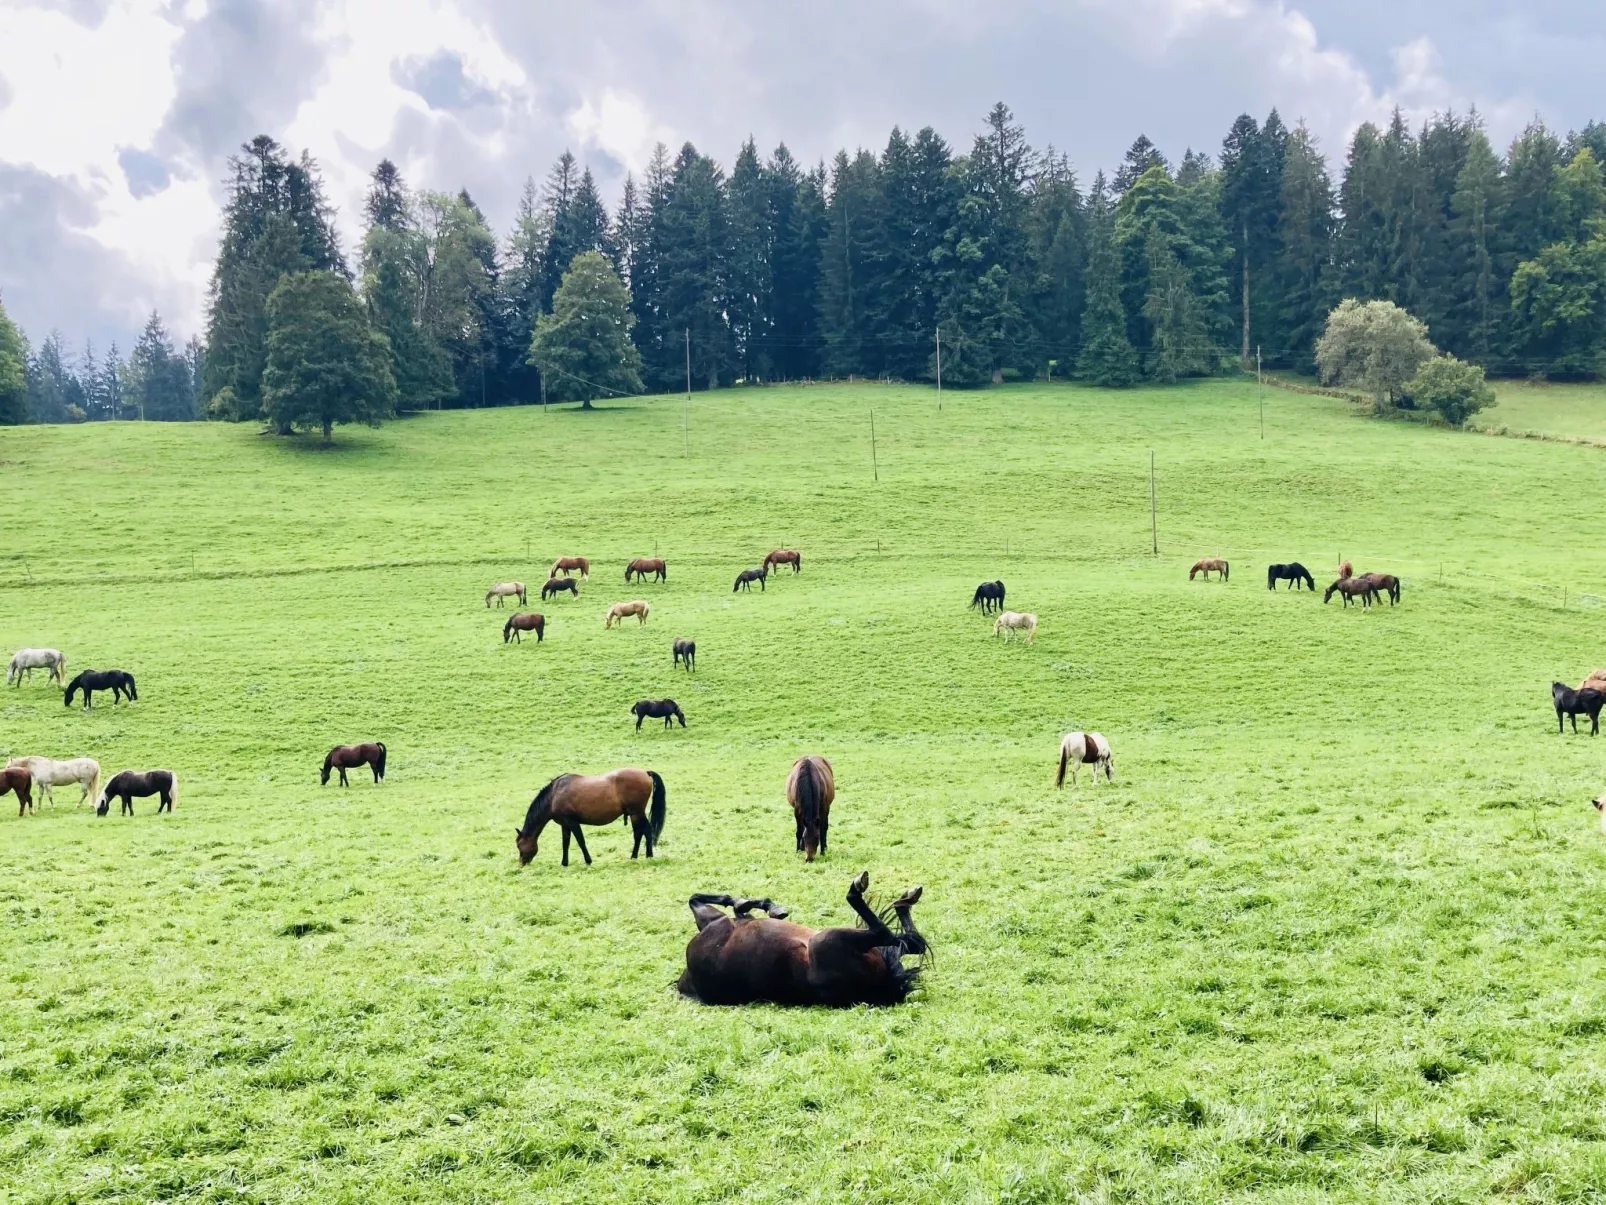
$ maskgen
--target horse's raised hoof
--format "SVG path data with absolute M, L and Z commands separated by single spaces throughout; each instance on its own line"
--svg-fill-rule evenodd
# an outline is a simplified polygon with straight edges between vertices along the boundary
M 850 894 L 863 895 L 868 888 L 869 884 L 869 878 L 868 871 L 864 870 L 850 884 L 849 890 Z
M 918 885 L 906 891 L 892 906 L 895 910 L 909 908 L 919 901 L 923 892 L 923 886 Z

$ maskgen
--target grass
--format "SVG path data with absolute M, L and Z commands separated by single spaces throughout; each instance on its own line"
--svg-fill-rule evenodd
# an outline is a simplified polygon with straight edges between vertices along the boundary
M 1535 432 L 1544 436 L 1606 440 L 1606 384 L 1557 384 L 1502 380 L 1494 382 L 1498 406 L 1477 416 L 1475 423 L 1484 428 L 1504 428 L 1517 433 Z
M 1598 742 L 1553 732 L 1546 687 L 1606 662 L 1599 450 L 1355 419 L 1341 401 L 1269 391 L 1261 442 L 1253 386 L 1220 382 L 1147 393 L 1023 387 L 966 396 L 870 385 L 731 392 L 694 399 L 684 457 L 681 401 L 655 398 L 590 414 L 517 410 L 432 415 L 338 434 L 332 451 L 227 426 L 38 428 L 0 432 L 0 645 L 59 644 L 75 664 L 135 671 L 142 701 L 71 712 L 40 683 L 0 695 L 0 741 L 13 753 L 95 754 L 107 768 L 173 766 L 185 782 L 177 815 L 93 818 L 65 791 L 35 819 L 0 818 L 0 1200 L 65 1201 L 1587 1201 L 1606 1193 L 1602 839 L 1588 800 L 1602 787 Z M 695 890 L 773 895 L 807 923 L 846 923 L 846 881 L 866 866 L 883 895 L 920 881 L 935 962 L 918 997 L 891 1011 L 706 1010 L 675 995 Z M 630 862 L 625 829 L 595 830 L 592 867 L 559 868 L 554 836 L 521 872 L 511 838 L 535 789 L 555 773 L 628 764 L 660 770 L 670 802 L 661 859 Z M 483 589 L 573 551 L 596 565 L 579 601 L 550 602 L 546 643 L 503 646 Z M 1297 557 L 1326 585 L 1339 555 L 1404 576 L 1404 604 L 1367 613 L 1263 588 L 1264 564 Z M 839 784 L 828 858 L 801 863 L 780 786 L 803 751 L 831 756 Z M 1072 724 L 1099 728 L 1117 752 L 1114 787 L 1051 789 L 1057 735 Z M 996 643 L 965 601 L 992 576 L 1042 620 L 1036 645 Z M 362 738 L 390 745 L 390 780 L 320 789 L 315 772 L 328 745 Z M 733 597 L 731 579 L 779 543 L 802 548 L 805 572 Z M 630 703 L 670 693 L 683 704 L 688 730 L 631 729 Z M 655 605 L 647 627 L 603 632 L 605 605 L 639 595 Z M 668 584 L 624 587 L 622 562 L 656 551 L 670 561 Z M 1231 584 L 1187 582 L 1186 566 L 1204 554 L 1233 560 Z M 1149 450 L 1156 452 L 1160 556 L 1149 556 Z M 669 641 L 697 638 L 697 677 L 671 671 Z M 879 482 L 872 481 L 869 408 L 875 407 Z

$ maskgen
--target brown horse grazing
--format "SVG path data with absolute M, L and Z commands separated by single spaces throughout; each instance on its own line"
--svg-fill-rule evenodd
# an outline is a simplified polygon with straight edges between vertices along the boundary
M 677 665 L 684 661 L 686 671 L 695 672 L 695 664 L 696 646 L 695 641 L 677 637 L 672 643 L 672 664 Z
M 1368 578 L 1363 576 L 1358 578 L 1354 577 L 1340 579 L 1327 588 L 1324 594 L 1324 604 L 1328 602 L 1336 591 L 1343 596 L 1343 605 L 1347 607 L 1353 597 L 1361 598 L 1363 608 L 1369 608 L 1377 589 Z
M 666 729 L 672 728 L 674 719 L 678 719 L 682 728 L 686 728 L 686 719 L 680 707 L 674 700 L 668 698 L 659 700 L 641 700 L 632 707 L 631 711 L 636 717 L 636 730 L 639 731 L 645 718 L 662 718 Z
M 1369 573 L 1364 575 L 1364 579 L 1370 582 L 1374 589 L 1374 595 L 1380 597 L 1385 594 L 1389 597 L 1391 607 L 1399 602 L 1401 593 L 1401 586 L 1400 579 L 1395 575 L 1383 573 Z
M 902 1002 L 915 987 L 921 968 L 904 966 L 904 957 L 926 955 L 930 946 L 912 923 L 911 908 L 921 897 L 922 887 L 909 888 L 886 911 L 898 918 L 897 932 L 863 898 L 869 882 L 867 871 L 851 882 L 846 899 L 865 927 L 814 929 L 785 920 L 787 912 L 767 899 L 735 899 L 727 895 L 693 895 L 689 901 L 699 931 L 686 948 L 686 969 L 676 986 L 683 995 L 707 1004 L 724 1005 L 770 1002 L 780 1005 L 846 1007 L 860 1004 L 890 1005 Z M 755 908 L 768 914 L 762 918 L 749 915 Z M 736 914 L 730 917 L 720 908 L 731 907 Z
M 655 580 L 666 581 L 666 563 L 663 559 L 651 558 L 637 558 L 628 564 L 625 571 L 625 579 L 628 584 L 632 579 L 632 574 L 644 580 L 648 574 L 655 575 Z
M 0 768 L 0 796 L 13 791 L 19 802 L 19 817 L 31 810 L 35 811 L 32 794 L 32 777 L 28 770 L 21 768 Z
M 549 578 L 541 590 L 541 598 L 544 602 L 548 597 L 567 592 L 577 599 L 579 595 L 579 583 L 575 579 L 567 577 L 563 578 Z
M 330 750 L 322 766 L 321 785 L 327 785 L 332 770 L 338 771 L 340 785 L 349 786 L 346 770 L 366 765 L 371 766 L 375 785 L 384 779 L 387 751 L 382 741 L 348 746 L 337 746 Z
M 1339 579 L 1348 578 L 1353 576 L 1353 565 L 1347 560 L 1341 560 L 1338 569 L 1338 575 Z
M 563 833 L 562 864 L 567 867 L 571 835 L 577 843 L 587 866 L 592 862 L 579 826 L 584 825 L 607 825 L 624 815 L 633 826 L 634 840 L 631 857 L 635 859 L 645 839 L 647 858 L 652 858 L 665 822 L 666 796 L 663 780 L 655 771 L 627 768 L 596 776 L 565 774 L 553 779 L 540 790 L 529 807 L 523 828 L 517 831 L 516 844 L 521 865 L 527 865 L 536 855 L 540 833 L 549 821 L 558 824 Z
M 806 862 L 814 862 L 817 851 L 823 855 L 827 847 L 830 808 L 834 798 L 834 775 L 828 759 L 814 755 L 808 755 L 795 762 L 786 782 L 786 796 L 793 809 L 796 823 L 796 849 L 805 853 Z
M 1212 570 L 1218 572 L 1221 581 L 1228 581 L 1229 565 L 1226 560 L 1217 558 L 1208 558 L 1197 561 L 1191 568 L 1189 574 L 1189 581 L 1194 580 L 1196 574 L 1203 573 L 1207 581 Z
M 589 562 L 587 558 L 581 557 L 560 557 L 553 565 L 549 574 L 549 578 L 554 578 L 561 572 L 566 576 L 570 575 L 571 571 L 578 570 L 582 578 L 589 578 Z
M 124 770 L 115 775 L 104 787 L 95 810 L 97 816 L 107 816 L 110 800 L 115 797 L 120 799 L 120 814 L 134 815 L 132 798 L 159 795 L 158 815 L 164 810 L 171 813 L 176 806 L 179 790 L 177 774 L 164 768 L 147 771 Z
M 781 566 L 789 564 L 793 567 L 794 574 L 801 572 L 801 557 L 800 552 L 790 549 L 777 549 L 770 552 L 766 557 L 763 563 L 763 568 L 767 571 L 771 569 L 777 569 Z
M 504 643 L 514 640 L 522 642 L 522 631 L 532 631 L 536 634 L 538 643 L 544 639 L 544 614 L 520 612 L 511 616 L 504 625 Z
M 526 588 L 523 582 L 510 581 L 497 583 L 491 587 L 485 596 L 485 603 L 488 609 L 494 597 L 498 607 L 503 606 L 503 600 L 508 597 L 516 597 L 520 605 L 526 605 Z

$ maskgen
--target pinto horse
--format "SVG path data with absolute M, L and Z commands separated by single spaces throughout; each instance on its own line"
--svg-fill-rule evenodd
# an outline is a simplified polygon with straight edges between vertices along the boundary
M 544 639 L 544 615 L 537 613 L 517 612 L 508 619 L 503 628 L 504 643 L 514 640 L 522 643 L 522 631 L 532 631 L 536 634 L 538 643 Z
M 492 586 L 485 596 L 485 603 L 488 609 L 494 597 L 498 607 L 503 606 L 503 600 L 508 597 L 517 597 L 520 606 L 526 605 L 526 588 L 524 582 L 509 581 L 497 583 Z
M 91 708 L 92 694 L 97 690 L 113 690 L 114 706 L 125 693 L 131 701 L 137 701 L 134 676 L 124 671 L 118 670 L 100 671 L 86 670 L 79 673 L 68 686 L 65 695 L 64 705 L 70 707 L 76 692 L 83 690 L 83 709 Z
M 632 707 L 632 714 L 636 716 L 636 730 L 639 731 L 645 718 L 662 718 L 666 729 L 671 728 L 675 719 L 679 720 L 682 728 L 686 728 L 686 719 L 680 707 L 674 700 L 668 698 L 660 700 L 641 700 Z
M 683 661 L 687 672 L 695 672 L 695 664 L 696 646 L 695 641 L 677 637 L 672 643 L 672 664 L 679 666 Z
M 979 606 L 985 614 L 995 611 L 1002 611 L 1006 593 L 1004 584 L 1000 579 L 990 582 L 983 582 L 976 588 L 970 607 L 973 609 Z
M 1558 735 L 1563 732 L 1563 715 L 1570 717 L 1573 733 L 1577 733 L 1576 721 L 1579 714 L 1586 714 L 1591 721 L 1591 735 L 1597 735 L 1599 730 L 1599 718 L 1602 708 L 1606 703 L 1606 695 L 1595 689 L 1574 690 L 1559 682 L 1553 682 L 1552 697 L 1558 723 Z
M 42 648 L 25 648 L 17 651 L 11 659 L 8 667 L 7 682 L 20 687 L 25 673 L 31 682 L 31 671 L 36 668 L 48 669 L 48 680 L 53 680 L 59 685 L 65 682 L 67 659 L 59 650 Z
M 778 569 L 783 565 L 791 565 L 795 574 L 801 572 L 801 556 L 799 551 L 788 549 L 775 549 L 768 554 L 763 563 L 763 568 L 767 571 L 771 569 Z
M 333 747 L 327 755 L 321 770 L 321 785 L 327 785 L 332 771 L 338 771 L 340 785 L 349 786 L 346 770 L 366 765 L 371 767 L 375 784 L 381 783 L 385 775 L 387 751 L 383 742 Z
M 0 769 L 0 797 L 11 791 L 15 794 L 19 802 L 19 817 L 31 810 L 35 810 L 32 795 L 32 777 L 26 769 L 18 768 Z
M 1191 568 L 1189 574 L 1189 581 L 1194 580 L 1196 574 L 1202 573 L 1208 582 L 1210 572 L 1214 571 L 1218 572 L 1220 580 L 1224 582 L 1228 580 L 1229 574 L 1229 565 L 1226 560 L 1218 558 L 1208 558 L 1197 561 Z
M 570 557 L 564 556 L 555 561 L 549 573 L 549 577 L 554 578 L 561 572 L 566 576 L 570 575 L 571 571 L 578 570 L 582 578 L 589 578 L 589 559 L 582 557 Z
M 617 603 L 611 606 L 605 617 L 605 630 L 616 625 L 622 625 L 623 618 L 633 615 L 638 618 L 638 626 L 646 624 L 650 610 L 649 604 L 641 599 L 632 601 Z
M 101 781 L 101 769 L 98 762 L 91 758 L 83 757 L 61 761 L 39 756 L 12 757 L 7 763 L 7 769 L 24 769 L 29 773 L 35 786 L 41 788 L 54 807 L 53 786 L 76 783 L 81 787 L 80 804 L 99 793 Z
M 1093 777 L 1096 782 L 1098 770 L 1104 770 L 1108 782 L 1113 779 L 1113 756 L 1107 739 L 1100 733 L 1072 731 L 1061 740 L 1056 789 L 1062 788 L 1067 768 L 1070 768 L 1074 786 L 1077 779 L 1078 768 L 1085 764 L 1094 765 Z
M 559 578 L 554 577 L 549 579 L 542 587 L 540 596 L 542 601 L 546 601 L 548 597 L 567 592 L 577 599 L 579 595 L 579 582 L 571 577 Z
M 796 849 L 805 853 L 806 862 L 814 862 L 817 852 L 823 854 L 827 847 L 830 808 L 834 800 L 834 774 L 828 759 L 815 755 L 806 755 L 795 762 L 786 782 L 786 796 L 793 809 L 796 825 Z
M 1315 588 L 1312 576 L 1301 563 L 1296 562 L 1284 564 L 1273 564 L 1268 566 L 1267 576 L 1268 590 L 1275 590 L 1276 582 L 1285 580 L 1290 582 L 1290 588 L 1299 588 L 1308 587 L 1313 593 Z
M 540 834 L 548 822 L 556 823 L 562 830 L 562 865 L 568 865 L 571 836 L 577 843 L 586 864 L 593 862 L 580 830 L 580 825 L 606 826 L 622 816 L 628 818 L 633 827 L 634 841 L 631 857 L 635 860 L 645 840 L 647 858 L 652 858 L 665 823 L 666 793 L 662 778 L 655 771 L 627 768 L 595 776 L 564 774 L 553 779 L 538 792 L 529 807 L 523 827 L 517 831 L 516 844 L 521 865 L 526 865 L 536 856 Z
M 814 929 L 786 920 L 787 912 L 768 899 L 737 899 L 727 895 L 697 894 L 688 900 L 698 929 L 686 950 L 686 968 L 677 985 L 681 994 L 709 1005 L 732 1005 L 763 1002 L 794 1006 L 892 1005 L 904 1001 L 916 985 L 921 967 L 904 965 L 904 957 L 925 955 L 930 947 L 912 922 L 911 909 L 921 896 L 922 887 L 910 888 L 880 914 L 866 902 L 869 874 L 864 871 L 850 885 L 846 900 L 864 926 Z M 898 920 L 897 932 L 888 925 L 888 912 Z M 755 909 L 767 914 L 761 917 L 749 915 Z
M 1349 606 L 1352 598 L 1360 597 L 1363 608 L 1369 608 L 1377 589 L 1367 577 L 1350 577 L 1339 579 L 1326 589 L 1323 600 L 1325 605 L 1335 592 L 1341 593 L 1344 607 Z
M 172 770 L 157 769 L 148 771 L 123 770 L 109 780 L 99 798 L 95 811 L 97 816 L 107 816 L 111 798 L 120 798 L 120 814 L 134 815 L 133 798 L 159 795 L 158 815 L 164 810 L 171 813 L 177 805 L 179 789 L 178 777 Z
M 625 579 L 628 584 L 632 579 L 632 574 L 644 581 L 649 574 L 654 575 L 654 580 L 666 581 L 666 563 L 663 559 L 651 558 L 636 558 L 629 563 L 625 570 Z
M 767 589 L 765 584 L 769 569 L 767 565 L 758 569 L 749 569 L 741 571 L 738 575 L 733 586 L 733 593 L 743 589 L 750 591 L 751 582 L 757 581 L 761 586 L 761 593 Z

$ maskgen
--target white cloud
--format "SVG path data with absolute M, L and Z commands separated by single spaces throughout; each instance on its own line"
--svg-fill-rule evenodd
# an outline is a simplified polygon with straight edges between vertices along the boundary
M 594 147 L 614 157 L 629 168 L 638 172 L 647 164 L 656 143 L 672 144 L 676 137 L 671 129 L 654 121 L 642 101 L 631 93 L 605 86 L 598 101 L 587 96 L 566 118 L 566 126 L 583 147 Z

